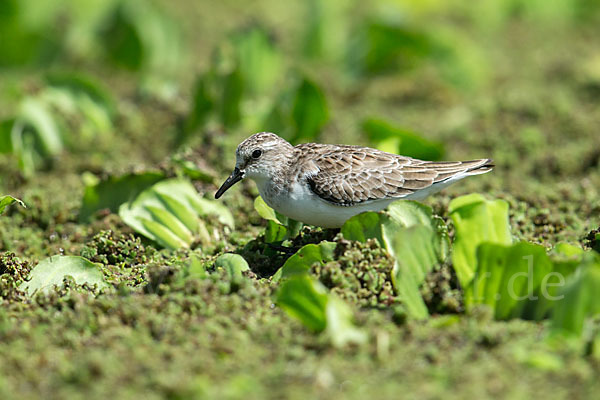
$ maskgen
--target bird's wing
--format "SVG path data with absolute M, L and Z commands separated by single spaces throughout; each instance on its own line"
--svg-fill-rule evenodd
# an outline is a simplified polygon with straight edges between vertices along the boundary
M 402 198 L 423 189 L 450 179 L 487 172 L 493 168 L 492 160 L 484 159 L 468 161 L 440 162 L 424 161 L 358 146 L 338 146 L 326 151 L 323 147 L 315 148 L 311 160 L 312 167 L 305 175 L 307 183 L 313 192 L 323 199 L 336 205 L 349 206 L 364 202 L 382 199 Z

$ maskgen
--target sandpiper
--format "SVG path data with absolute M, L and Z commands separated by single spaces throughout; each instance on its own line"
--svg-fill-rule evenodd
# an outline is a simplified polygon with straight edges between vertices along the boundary
M 420 200 L 467 176 L 482 174 L 491 171 L 494 166 L 491 159 L 480 159 L 468 161 L 449 161 L 437 162 L 425 161 L 359 146 L 306 143 L 294 146 L 273 133 L 261 132 L 248 137 L 237 148 L 235 169 L 214 195 L 218 199 L 234 184 L 247 177 L 255 181 L 261 196 L 268 205 L 285 216 L 307 224 L 329 228 L 339 228 L 351 217 L 362 212 L 382 210 L 395 200 L 404 199 Z

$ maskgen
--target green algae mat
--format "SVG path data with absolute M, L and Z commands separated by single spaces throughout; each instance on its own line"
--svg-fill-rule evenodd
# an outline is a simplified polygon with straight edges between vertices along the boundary
M 8 0 L 0 5 L 0 234 L 0 399 L 166 398 L 170 399 L 395 398 L 596 398 L 600 386 L 600 216 L 600 5 L 591 0 L 375 1 L 330 0 L 241 2 L 108 0 L 96 2 Z M 273 131 L 292 143 L 312 142 L 356 144 L 427 160 L 495 159 L 493 172 L 463 181 L 421 202 L 397 201 L 384 212 L 357 214 L 336 231 L 304 225 L 274 211 L 261 199 L 253 182 L 245 180 L 216 201 L 213 194 L 235 165 L 235 148 L 243 139 L 259 131 Z

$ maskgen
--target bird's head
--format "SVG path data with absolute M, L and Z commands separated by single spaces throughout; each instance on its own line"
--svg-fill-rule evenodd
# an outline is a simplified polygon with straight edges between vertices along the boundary
M 265 132 L 253 134 L 238 146 L 236 153 L 236 165 L 234 170 L 215 194 L 215 198 L 219 198 L 234 184 L 247 177 L 259 182 L 269 180 L 283 165 L 290 160 L 294 150 L 293 146 L 283 139 L 273 133 Z

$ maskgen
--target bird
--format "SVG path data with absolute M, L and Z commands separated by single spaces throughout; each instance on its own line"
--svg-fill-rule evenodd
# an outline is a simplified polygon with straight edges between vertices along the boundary
M 465 161 L 426 161 L 361 146 L 311 143 L 303 143 L 294 146 L 274 133 L 260 132 L 249 137 L 237 146 L 235 168 L 215 194 L 217 200 L 231 187 L 244 178 L 251 178 L 256 184 L 260 195 L 268 206 L 289 218 L 311 225 L 326 228 L 339 228 L 350 218 L 362 212 L 383 210 L 391 203 L 400 199 L 421 200 L 459 180 L 469 176 L 487 173 L 494 167 L 493 161 L 488 158 Z

